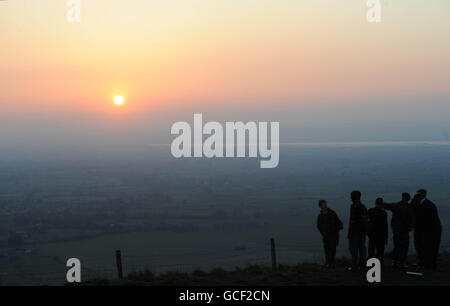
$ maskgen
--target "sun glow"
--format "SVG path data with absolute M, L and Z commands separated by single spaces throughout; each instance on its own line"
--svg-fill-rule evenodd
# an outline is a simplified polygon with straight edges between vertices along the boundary
M 124 98 L 122 96 L 118 95 L 119 96 L 115 96 L 114 99 L 114 103 L 117 105 L 122 105 L 124 102 Z

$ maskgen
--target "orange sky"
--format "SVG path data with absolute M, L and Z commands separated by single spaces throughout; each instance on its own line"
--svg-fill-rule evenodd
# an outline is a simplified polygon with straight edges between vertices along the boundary
M 365 19 L 366 6 L 363 0 L 336 1 L 328 0 L 301 1 L 293 0 L 230 0 L 224 1 L 182 0 L 162 1 L 82 0 L 82 19 L 80 24 L 69 24 L 66 19 L 65 1 L 44 0 L 34 1 L 16 0 L 0 2 L 0 101 L 3 115 L 18 113 L 71 113 L 108 116 L 139 113 L 144 111 L 163 112 L 182 108 L 195 109 L 254 107 L 307 107 L 319 103 L 359 103 L 376 98 L 447 94 L 450 87 L 450 35 L 450 6 L 448 1 L 383 1 L 382 23 L 370 25 Z M 126 97 L 126 103 L 119 109 L 111 102 L 116 93 Z

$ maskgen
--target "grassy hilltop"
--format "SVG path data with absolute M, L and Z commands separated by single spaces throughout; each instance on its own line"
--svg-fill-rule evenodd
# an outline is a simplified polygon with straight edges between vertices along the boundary
M 236 268 L 232 270 L 225 270 L 221 268 L 217 268 L 208 272 L 196 270 L 191 273 L 171 272 L 156 275 L 149 271 L 145 271 L 128 275 L 122 280 L 93 279 L 83 283 L 87 285 L 114 285 L 137 286 L 157 285 L 178 286 L 216 286 L 220 285 L 229 286 L 288 286 L 311 285 L 324 285 L 328 286 L 341 285 L 368 285 L 365 272 L 349 272 L 345 269 L 349 264 L 348 259 L 339 259 L 335 269 L 328 270 L 317 264 L 307 263 L 301 263 L 291 266 L 280 265 L 278 271 L 274 271 L 268 266 L 253 265 L 243 268 Z M 450 285 L 450 252 L 440 253 L 438 270 L 434 271 L 411 267 L 407 271 L 424 273 L 422 276 L 408 275 L 390 266 L 390 255 L 386 259 L 387 265 L 382 268 L 382 281 L 380 285 Z M 415 262 L 415 258 L 411 255 L 410 262 Z

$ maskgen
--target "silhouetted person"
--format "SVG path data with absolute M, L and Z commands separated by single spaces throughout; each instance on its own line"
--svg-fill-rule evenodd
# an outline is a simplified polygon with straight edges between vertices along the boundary
M 433 203 L 427 199 L 427 193 L 425 189 L 421 189 L 416 192 L 416 201 L 414 201 L 414 208 L 416 224 L 415 225 L 415 242 L 419 258 L 419 265 L 420 265 L 426 268 L 435 269 L 437 266 L 437 259 L 439 251 L 442 229 L 437 209 L 434 203 Z
M 355 272 L 359 268 L 364 268 L 366 260 L 366 252 L 365 237 L 367 232 L 368 220 L 367 210 L 365 206 L 361 203 L 361 192 L 356 190 L 351 192 L 351 198 L 352 202 L 350 210 L 350 215 L 348 236 L 349 242 L 349 248 L 352 258 L 352 266 L 348 269 Z
M 402 269 L 406 268 L 406 262 L 409 246 L 409 233 L 412 229 L 414 223 L 412 207 L 409 203 L 411 196 L 407 193 L 402 193 L 402 198 L 400 202 L 390 204 L 386 203 L 382 206 L 387 210 L 392 211 L 391 228 L 392 226 L 394 247 L 393 254 L 393 262 L 394 266 Z
M 411 201 L 411 205 L 413 210 L 415 220 L 414 229 L 414 246 L 415 248 L 418 261 L 415 265 L 416 266 L 423 267 L 424 265 L 424 259 L 423 248 L 422 244 L 423 244 L 421 237 L 422 237 L 422 234 L 420 230 L 420 225 L 418 229 L 417 224 L 417 216 L 419 213 L 419 206 L 421 199 L 421 197 L 416 193 Z
M 383 207 L 383 198 L 377 198 L 375 203 L 375 207 L 368 210 L 369 222 L 370 224 L 368 236 L 369 236 L 369 243 L 368 252 L 370 258 L 378 258 L 383 263 L 385 245 L 387 244 L 388 238 L 388 227 L 387 214 Z
M 317 227 L 321 234 L 323 239 L 323 245 L 325 253 L 326 265 L 329 268 L 333 268 L 336 254 L 336 248 L 339 243 L 339 231 L 343 229 L 343 225 L 341 221 L 333 210 L 327 207 L 327 203 L 326 200 L 320 200 L 319 203 L 320 212 L 317 219 Z

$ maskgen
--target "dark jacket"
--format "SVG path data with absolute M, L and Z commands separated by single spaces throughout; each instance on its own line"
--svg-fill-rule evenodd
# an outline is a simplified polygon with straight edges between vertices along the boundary
M 341 221 L 338 217 L 336 213 L 332 210 L 328 208 L 328 210 L 326 214 L 321 211 L 317 218 L 317 227 L 320 232 L 324 238 L 335 235 L 338 235 L 339 231 L 343 229 L 343 225 Z
M 368 210 L 369 222 L 369 230 L 368 234 L 371 239 L 374 239 L 387 245 L 388 237 L 388 224 L 387 215 L 386 211 L 381 208 L 375 207 L 377 208 L 372 208 Z
M 392 211 L 391 227 L 394 233 L 396 232 L 403 233 L 411 231 L 414 225 L 414 218 L 412 206 L 407 202 L 401 201 L 397 203 L 386 203 L 382 205 L 384 209 Z
M 415 222 L 415 226 L 416 230 L 430 231 L 437 230 L 441 229 L 441 224 L 435 204 L 427 199 L 425 199 L 422 203 L 418 203 L 414 205 Z
M 368 213 L 366 207 L 360 202 L 356 203 L 351 204 L 350 214 L 349 226 L 348 237 L 350 237 L 353 233 L 357 232 L 361 233 L 366 234 L 368 229 Z

